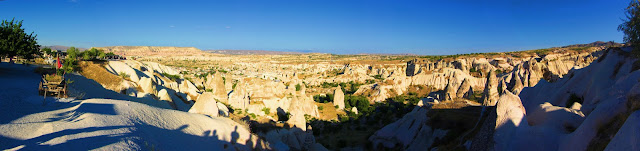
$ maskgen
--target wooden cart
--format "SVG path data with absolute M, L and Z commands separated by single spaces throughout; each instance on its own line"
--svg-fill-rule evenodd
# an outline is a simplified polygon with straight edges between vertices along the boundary
M 49 75 L 45 74 L 44 76 L 43 74 L 39 87 L 39 94 L 46 97 L 47 96 L 56 96 L 60 98 L 67 97 L 66 84 L 64 77 L 64 76 L 53 75 Z M 59 78 L 49 78 L 52 76 L 56 76 Z

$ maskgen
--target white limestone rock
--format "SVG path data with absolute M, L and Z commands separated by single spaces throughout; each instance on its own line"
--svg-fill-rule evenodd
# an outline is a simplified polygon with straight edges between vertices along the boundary
M 338 106 L 338 109 L 343 110 L 344 110 L 345 106 L 344 99 L 344 94 L 340 86 L 338 86 L 334 91 L 333 105 L 336 106 Z
M 213 93 L 209 92 L 206 92 L 199 96 L 194 105 L 190 108 L 188 112 L 193 113 L 208 115 L 211 117 L 216 117 L 219 115 L 219 111 L 217 103 L 213 97 Z

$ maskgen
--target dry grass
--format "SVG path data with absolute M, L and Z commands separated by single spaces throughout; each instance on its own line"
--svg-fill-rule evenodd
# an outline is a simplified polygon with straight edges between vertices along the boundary
M 332 102 L 324 103 L 313 102 L 320 108 L 320 107 L 324 108 L 322 110 L 318 109 L 318 110 L 320 113 L 320 120 L 330 121 L 333 120 L 338 120 L 338 115 L 345 115 L 347 114 L 343 111 L 338 111 L 335 107 Z
M 418 85 L 410 85 L 407 90 L 407 93 L 415 93 L 416 96 L 421 96 L 419 97 L 426 96 L 433 91 L 437 90 L 436 89 L 430 86 Z
M 78 65 L 80 74 L 99 83 L 105 87 L 105 88 L 118 92 L 122 91 L 120 86 L 123 80 L 122 78 L 107 71 L 104 67 L 105 62 L 93 61 L 82 61 L 78 63 Z
M 437 104 L 433 104 L 432 109 L 460 109 L 465 107 L 470 106 L 466 101 L 458 100 L 452 100 L 448 101 L 443 101 Z
M 49 82 L 58 82 L 62 80 L 62 76 L 57 75 L 53 74 L 51 75 L 45 75 L 45 79 Z

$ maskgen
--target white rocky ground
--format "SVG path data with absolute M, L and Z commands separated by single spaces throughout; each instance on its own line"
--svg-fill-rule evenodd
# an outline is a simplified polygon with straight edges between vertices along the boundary
M 194 114 L 168 109 L 164 109 L 130 101 L 103 99 L 74 100 L 70 99 L 47 99 L 43 104 L 43 98 L 37 95 L 37 87 L 40 76 L 32 72 L 34 67 L 4 63 L 0 63 L 0 83 L 4 83 L 0 90 L 0 109 L 3 115 L 0 119 L 0 149 L 7 150 L 87 150 L 91 149 L 110 150 L 248 150 L 254 148 L 268 149 L 267 143 L 252 134 L 244 127 L 227 118 L 217 117 L 213 118 L 198 114 Z M 99 97 L 103 95 L 109 97 L 118 97 L 117 94 L 100 94 L 107 90 L 92 92 L 102 87 L 94 85 L 93 89 L 82 89 L 85 93 L 85 97 Z M 80 79 L 71 77 L 77 89 L 83 88 Z

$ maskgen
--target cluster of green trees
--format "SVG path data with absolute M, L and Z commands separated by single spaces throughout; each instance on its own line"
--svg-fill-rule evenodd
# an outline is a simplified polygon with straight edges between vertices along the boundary
M 63 70 L 58 70 L 58 74 L 62 74 L 59 72 L 73 72 L 77 67 L 78 61 L 78 56 L 82 54 L 81 53 L 78 49 L 74 47 L 71 47 L 67 49 L 67 55 L 63 62 L 63 66 L 61 69 Z
M 103 50 L 98 49 L 94 48 L 92 48 L 86 51 L 82 52 L 82 56 L 83 60 L 95 60 L 105 58 L 107 54 L 105 54 Z
M 40 55 L 39 47 L 41 46 L 37 44 L 36 37 L 38 36 L 33 33 L 27 34 L 22 27 L 23 21 L 16 21 L 14 18 L 10 21 L 4 19 L 0 25 L 0 59 L 6 57 L 12 58 L 16 56 L 26 59 L 32 59 L 39 55 Z
M 629 5 L 626 9 L 625 16 L 626 14 L 626 18 L 623 23 L 618 26 L 618 31 L 622 31 L 624 34 L 624 42 L 635 46 L 634 48 L 633 46 L 632 54 L 637 57 L 640 57 L 640 3 L 636 0 L 632 0 Z
M 357 108 L 359 112 L 365 113 L 369 113 L 371 110 L 371 106 L 368 99 L 364 96 L 354 95 L 346 95 L 344 99 L 345 103 L 345 109 L 346 109 L 350 110 L 352 107 L 356 107 Z
M 323 96 L 318 94 L 319 95 L 314 95 L 313 97 L 314 101 L 320 103 L 324 103 L 333 102 L 334 94 L 327 94 Z

